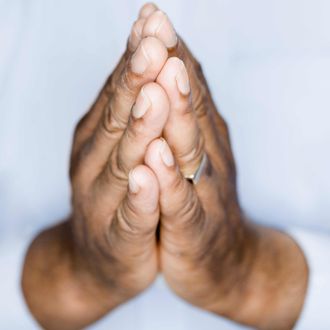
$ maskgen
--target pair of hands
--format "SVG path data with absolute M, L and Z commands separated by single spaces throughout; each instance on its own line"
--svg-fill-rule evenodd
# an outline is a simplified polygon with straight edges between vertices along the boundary
M 168 17 L 155 6 L 147 3 L 141 10 L 139 17 L 133 26 L 126 51 L 89 112 L 80 121 L 75 132 L 70 169 L 73 211 L 70 220 L 44 233 L 32 244 L 26 260 L 25 275 L 37 264 L 38 254 L 46 245 L 48 262 L 43 262 L 44 271 L 52 269 L 54 286 L 44 285 L 54 298 L 54 304 L 42 312 L 42 299 L 30 296 L 31 288 L 41 290 L 40 277 L 23 275 L 23 286 L 30 308 L 47 328 L 79 328 L 94 321 L 147 288 L 161 270 L 170 287 L 182 298 L 195 305 L 242 323 L 265 329 L 289 329 L 298 317 L 304 295 L 307 275 L 297 284 L 293 283 L 292 271 L 307 272 L 303 255 L 293 241 L 285 234 L 255 225 L 246 220 L 240 208 L 236 191 L 236 176 L 227 127 L 214 105 L 200 66 L 181 39 L 177 35 Z M 205 153 L 208 159 L 206 168 L 199 182 L 194 186 L 183 177 L 196 171 Z
M 236 197 L 234 166 L 225 125 L 214 107 L 198 65 L 176 34 L 167 16 L 152 5 L 148 5 L 141 10 L 140 17 L 133 26 L 126 52 L 89 113 L 82 120 L 76 129 L 72 157 L 71 175 L 73 192 L 73 207 L 72 226 L 79 253 L 98 277 L 110 282 L 120 298 L 125 300 L 137 294 L 151 284 L 160 268 L 171 287 L 186 299 L 200 305 L 211 304 L 215 301 L 212 277 L 219 278 L 219 270 L 213 270 L 214 259 L 233 259 L 230 263 L 238 262 L 236 254 L 241 247 L 233 247 L 229 240 L 233 235 L 235 244 L 242 244 L 237 236 L 242 236 L 240 222 L 240 212 Z M 205 151 L 208 155 L 209 162 L 204 175 L 196 187 L 192 185 L 182 175 L 196 171 Z M 225 220 L 235 224 L 235 229 L 225 225 Z M 189 76 L 184 62 L 174 55 L 179 56 L 185 60 L 189 69 Z M 159 242 L 155 235 L 159 226 Z

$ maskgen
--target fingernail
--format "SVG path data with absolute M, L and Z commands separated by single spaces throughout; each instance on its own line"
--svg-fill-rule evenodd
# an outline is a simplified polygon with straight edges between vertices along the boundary
M 177 86 L 181 94 L 186 95 L 188 95 L 190 92 L 190 86 L 189 77 L 187 71 L 183 62 L 180 63 L 182 64 L 176 76 L 176 78 Z
M 132 170 L 129 172 L 128 179 L 128 187 L 130 192 L 134 194 L 138 193 L 138 192 L 140 188 L 138 184 L 137 183 L 136 179 L 134 177 L 134 170 Z
M 143 43 L 140 43 L 140 44 L 136 51 L 133 55 L 131 61 L 131 67 L 133 72 L 137 74 L 143 74 L 146 70 L 148 66 L 149 62 L 148 56 L 144 47 L 143 48 Z
M 136 21 L 135 21 L 131 29 L 130 35 L 129 38 L 129 46 L 130 46 L 132 51 L 134 51 L 138 45 L 138 44 L 142 37 L 141 35 L 143 26 L 145 19 L 140 19 Z
M 161 11 L 156 12 L 158 23 L 159 21 L 158 26 L 155 30 L 155 35 L 159 35 L 167 48 L 173 48 L 177 43 L 177 35 L 171 22 L 166 14 Z
M 138 119 L 144 116 L 144 115 L 147 111 L 151 105 L 151 103 L 148 97 L 145 93 L 144 91 L 144 87 L 143 86 L 140 92 L 132 109 L 132 114 L 134 118 Z
M 166 141 L 162 137 L 162 144 L 160 148 L 160 155 L 162 159 L 162 160 L 167 167 L 170 167 L 174 165 L 174 159 L 171 151 Z

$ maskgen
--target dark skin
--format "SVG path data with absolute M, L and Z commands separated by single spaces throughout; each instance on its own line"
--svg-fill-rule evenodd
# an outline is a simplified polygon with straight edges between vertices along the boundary
M 92 108 L 80 122 L 76 130 L 71 159 L 71 171 L 73 212 L 69 220 L 40 234 L 31 245 L 26 258 L 22 280 L 25 297 L 32 313 L 46 329 L 79 329 L 93 322 L 142 291 L 152 283 L 158 272 L 162 271 L 169 286 L 174 292 L 190 303 L 235 321 L 261 329 L 291 329 L 299 316 L 307 287 L 308 269 L 303 253 L 294 241 L 285 233 L 255 224 L 247 219 L 240 207 L 237 195 L 235 163 L 231 149 L 228 130 L 213 101 L 200 66 L 181 39 L 176 37 L 175 32 L 167 17 L 150 4 L 143 7 L 138 20 L 134 25 L 125 54 L 109 79 Z M 195 171 L 205 152 L 209 159 L 199 183 L 193 186 L 183 176 Z M 148 58 L 147 70 L 136 54 L 140 49 Z M 145 105 L 143 95 L 149 99 L 149 109 L 142 115 Z M 159 225 L 159 239 L 155 236 Z

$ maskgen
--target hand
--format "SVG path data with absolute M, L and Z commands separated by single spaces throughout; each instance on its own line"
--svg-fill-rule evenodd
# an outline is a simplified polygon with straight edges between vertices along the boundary
M 157 176 L 160 188 L 160 206 L 161 216 L 160 239 L 160 266 L 169 285 L 179 296 L 196 305 L 244 324 L 265 329 L 291 329 L 299 315 L 303 303 L 307 282 L 307 266 L 302 252 L 293 240 L 285 234 L 269 228 L 263 228 L 247 220 L 240 208 L 236 188 L 236 174 L 234 161 L 230 145 L 228 128 L 216 109 L 200 67 L 182 41 L 178 39 L 176 46 L 170 53 L 182 58 L 186 65 L 176 57 L 169 58 L 157 78 L 157 83 L 166 91 L 170 102 L 170 114 L 163 133 L 166 140 L 157 139 L 148 146 L 145 162 Z M 155 35 L 166 44 L 166 38 L 176 32 L 167 30 L 167 36 L 159 32 L 160 24 L 171 26 L 164 14 L 151 5 L 147 5 L 140 14 L 140 38 Z M 208 156 L 208 163 L 204 174 L 196 185 L 190 184 L 183 176 L 195 171 L 204 153 Z
M 158 271 L 156 236 L 156 230 L 159 220 L 159 185 L 154 173 L 143 163 L 147 147 L 154 139 L 160 137 L 168 117 L 169 109 L 168 97 L 162 87 L 154 82 L 168 57 L 167 49 L 157 38 L 149 37 L 139 41 L 133 51 L 131 45 L 134 39 L 132 35 L 126 52 L 91 109 L 78 125 L 75 133 L 72 151 L 70 174 L 72 189 L 72 215 L 69 221 L 46 231 L 36 238 L 29 250 L 25 264 L 23 276 L 23 289 L 30 309 L 42 325 L 48 329 L 73 329 L 81 328 L 101 317 L 119 304 L 124 302 L 139 293 L 151 284 Z

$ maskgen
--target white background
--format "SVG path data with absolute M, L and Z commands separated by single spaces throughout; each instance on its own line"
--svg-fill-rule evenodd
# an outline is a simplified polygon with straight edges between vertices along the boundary
M 330 2 L 326 0 L 252 0 L 188 1 L 166 0 L 157 2 L 170 16 L 178 32 L 182 35 L 201 62 L 220 110 L 229 123 L 239 176 L 239 190 L 243 207 L 253 219 L 278 226 L 297 226 L 330 233 L 330 132 L 329 128 L 330 112 Z M 137 14 L 141 1 L 118 0 L 80 1 L 0 0 L 0 329 L 36 329 L 23 302 L 19 288 L 20 269 L 25 249 L 35 233 L 46 226 L 68 215 L 70 193 L 67 175 L 71 138 L 75 123 L 89 107 L 123 50 L 130 27 Z M 123 329 L 170 329 L 230 328 L 217 318 L 196 310 L 175 299 L 161 281 L 144 295 L 110 315 L 111 329 L 116 329 L 119 323 Z M 100 329 L 110 328 L 102 323 Z M 181 317 L 188 312 L 189 318 Z

